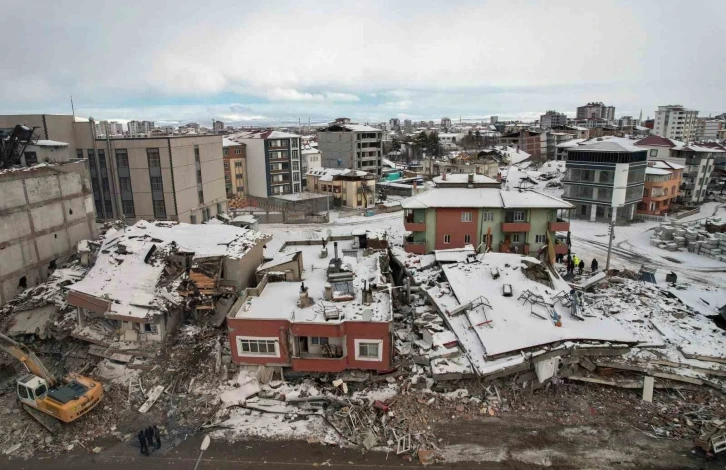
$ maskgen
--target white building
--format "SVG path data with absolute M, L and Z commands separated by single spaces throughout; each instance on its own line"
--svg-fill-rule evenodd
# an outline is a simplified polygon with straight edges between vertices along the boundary
M 653 134 L 670 139 L 685 141 L 689 141 L 696 138 L 697 121 L 698 111 L 686 108 L 681 105 L 667 105 L 663 106 L 659 106 L 655 114 L 655 120 Z
M 380 177 L 382 168 L 381 162 L 382 156 L 382 130 L 367 125 L 355 124 L 340 121 L 336 122 L 318 131 L 318 148 L 322 152 L 323 166 L 330 168 L 346 168 L 371 172 Z
M 248 195 L 263 198 L 280 195 L 300 193 L 302 189 L 301 170 L 301 139 L 299 135 L 273 130 L 258 131 L 242 133 L 233 135 L 231 140 L 246 144 L 246 154 L 248 183 L 246 193 Z
M 549 110 L 544 114 L 540 116 L 540 127 L 543 129 L 550 129 L 554 127 L 563 127 L 567 125 L 567 116 L 563 113 L 559 113 L 553 110 Z
M 700 140 L 715 140 L 719 139 L 719 133 L 726 128 L 726 121 L 710 118 L 698 118 L 697 123 L 696 138 Z
M 123 125 L 115 121 L 108 121 L 104 120 L 96 123 L 96 134 L 101 135 L 110 136 L 123 135 Z
M 151 132 L 154 128 L 154 122 L 150 121 L 129 121 L 127 124 L 129 135 L 142 134 L 147 134 Z
M 216 132 L 222 132 L 226 129 L 225 128 L 224 122 L 215 120 L 213 120 L 213 131 Z

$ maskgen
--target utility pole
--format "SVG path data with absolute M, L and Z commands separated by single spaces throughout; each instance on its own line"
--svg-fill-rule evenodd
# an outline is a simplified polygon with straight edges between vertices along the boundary
M 607 256 L 605 270 L 606 274 L 609 270 L 610 266 L 611 253 L 614 236 L 614 228 L 616 216 L 617 208 L 616 206 L 612 206 L 612 216 L 609 225 L 609 240 Z

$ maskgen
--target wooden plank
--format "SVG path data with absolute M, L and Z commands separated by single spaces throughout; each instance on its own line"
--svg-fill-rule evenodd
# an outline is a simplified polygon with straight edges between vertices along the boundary
M 162 394 L 164 390 L 164 387 L 160 385 L 156 385 L 149 393 L 148 398 L 144 404 L 137 410 L 141 413 L 145 413 L 149 411 L 157 400 Z

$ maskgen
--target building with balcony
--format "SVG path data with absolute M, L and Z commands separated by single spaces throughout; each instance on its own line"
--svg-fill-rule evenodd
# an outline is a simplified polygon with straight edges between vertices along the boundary
M 609 137 L 592 139 L 578 143 L 576 147 L 567 148 L 566 176 L 563 181 L 564 185 L 563 199 L 575 205 L 574 216 L 594 221 L 598 219 L 610 220 L 614 217 L 618 220 L 632 220 L 638 203 L 642 200 L 646 169 L 647 151 L 634 145 L 634 141 L 626 138 Z
M 689 141 L 695 139 L 697 135 L 698 110 L 688 109 L 680 105 L 666 105 L 664 106 L 659 106 L 655 114 L 654 128 L 653 133 L 658 136 L 676 140 Z
M 545 157 L 547 153 L 547 140 L 545 132 L 523 129 L 518 131 L 502 134 L 499 141 L 505 146 L 511 147 L 522 150 L 530 155 L 533 160 L 538 160 Z
M 322 154 L 322 166 L 330 168 L 347 168 L 365 171 L 380 177 L 382 173 L 382 130 L 367 125 L 351 124 L 344 117 L 326 127 L 318 130 L 318 148 Z
M 86 154 L 88 159 L 96 211 L 98 219 L 115 220 L 123 218 L 131 225 L 139 220 L 172 220 L 189 223 L 199 223 L 227 210 L 223 158 L 222 136 L 191 135 L 142 138 L 130 137 L 96 140 L 94 149 L 87 149 Z
M 223 155 L 226 193 L 228 198 L 245 196 L 245 189 L 247 186 L 247 173 L 246 144 L 233 141 L 227 137 L 223 137 Z
M 302 187 L 301 158 L 301 139 L 299 135 L 273 130 L 264 130 L 236 134 L 228 136 L 232 140 L 246 145 L 247 179 L 246 194 L 260 198 L 266 198 L 272 196 L 301 193 Z
M 665 215 L 670 212 L 672 204 L 674 204 L 679 196 L 682 172 L 685 166 L 665 161 L 649 161 L 646 170 L 646 177 L 644 188 L 642 201 L 638 204 L 636 211 L 639 214 L 654 215 Z
M 534 191 L 503 190 L 495 188 L 436 188 L 402 202 L 404 210 L 404 228 L 407 232 L 404 242 L 404 250 L 413 253 L 422 254 L 441 249 L 462 248 L 467 245 L 473 245 L 478 252 L 493 251 L 526 253 L 536 253 L 550 241 L 555 243 L 555 232 L 569 232 L 568 212 L 575 206 L 558 198 Z M 556 246 L 555 252 L 566 252 L 566 246 Z
M 318 193 L 331 194 L 335 205 L 339 207 L 356 208 L 365 208 L 374 206 L 376 201 L 375 192 L 376 176 L 369 172 L 346 169 L 324 168 L 316 168 L 308 171 L 306 176 L 308 189 L 313 192 Z
M 577 107 L 576 119 L 580 120 L 601 119 L 607 122 L 615 120 L 615 106 L 607 106 L 600 102 L 591 102 L 583 106 Z
M 389 290 L 390 280 L 387 275 L 388 257 L 385 250 L 366 255 L 358 237 L 334 242 L 317 239 L 288 242 L 269 264 L 275 264 L 273 271 L 263 271 L 257 287 L 246 289 L 231 309 L 227 319 L 232 358 L 235 363 L 249 365 L 261 365 L 301 372 L 339 372 L 350 369 L 390 371 L 393 357 L 392 334 L 393 311 Z M 296 278 L 295 268 L 300 262 L 304 267 L 301 278 Z M 358 258 L 356 263 L 343 262 L 349 258 Z M 293 268 L 285 271 L 282 266 L 289 265 Z
M 567 126 L 567 118 L 566 114 L 557 112 L 552 110 L 549 110 L 544 114 L 540 116 L 540 128 L 547 130 L 556 127 Z

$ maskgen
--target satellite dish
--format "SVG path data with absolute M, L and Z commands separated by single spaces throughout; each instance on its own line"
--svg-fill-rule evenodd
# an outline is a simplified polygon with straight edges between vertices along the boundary
M 206 435 L 203 440 L 200 448 L 202 452 L 203 451 L 206 451 L 208 448 L 211 442 L 210 436 Z
M 368 308 L 367 308 L 362 311 L 362 317 L 363 321 L 370 322 L 372 319 L 373 312 L 372 309 Z

